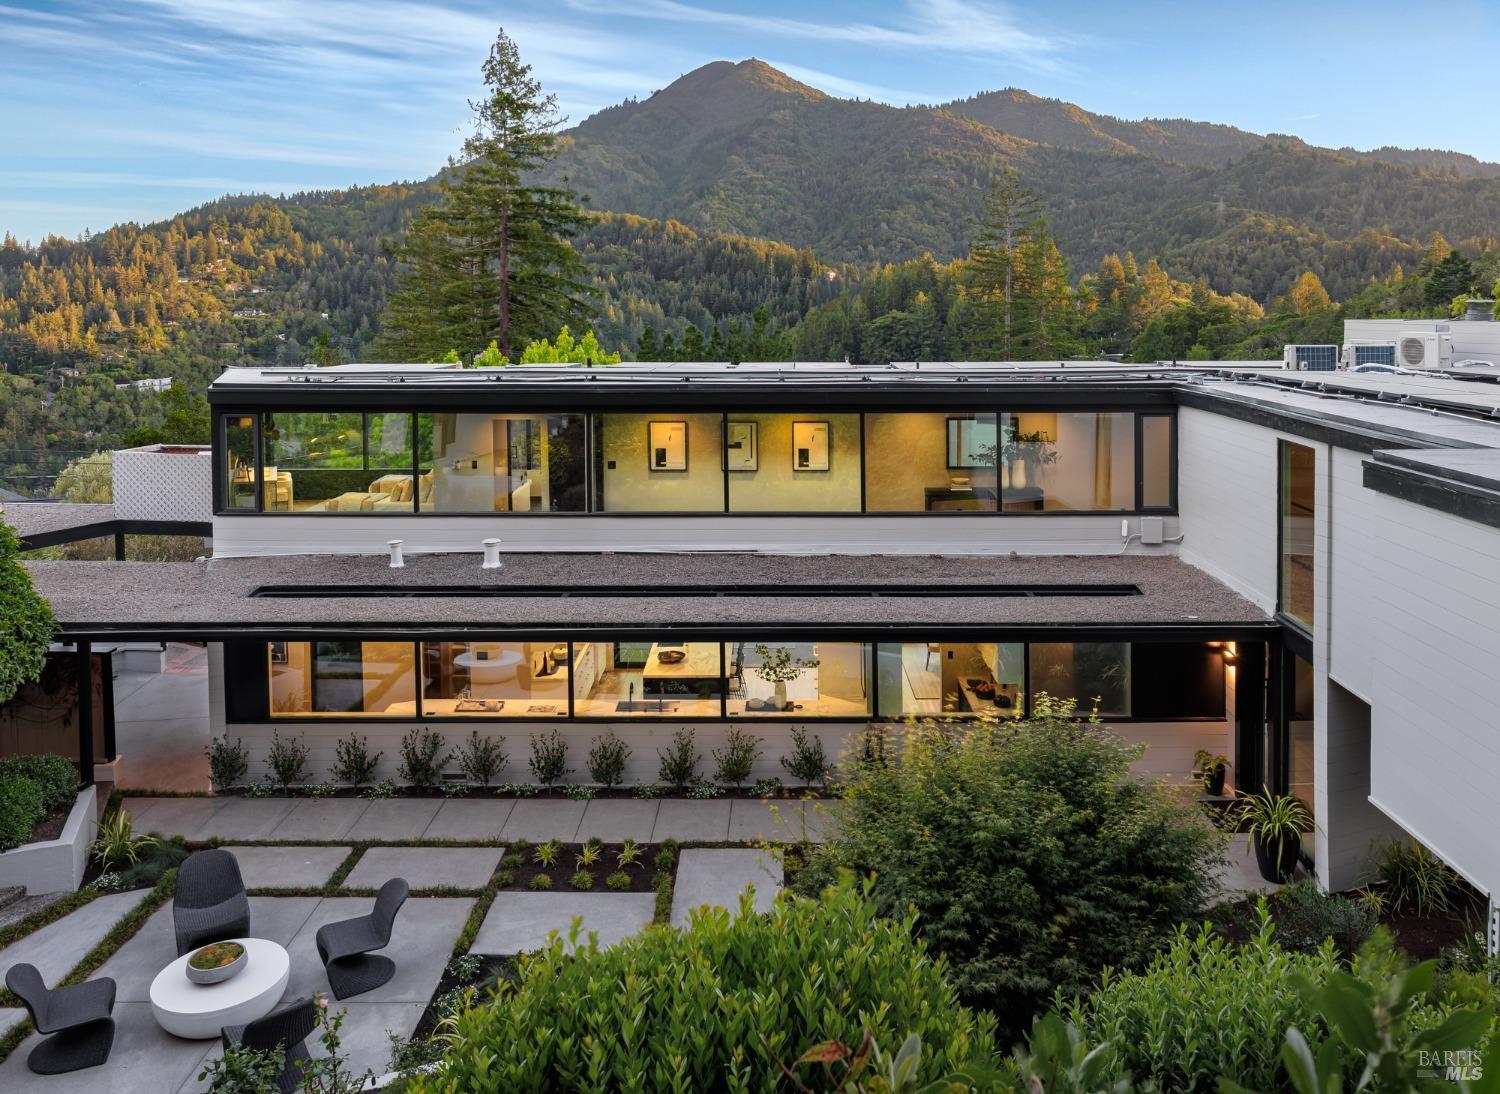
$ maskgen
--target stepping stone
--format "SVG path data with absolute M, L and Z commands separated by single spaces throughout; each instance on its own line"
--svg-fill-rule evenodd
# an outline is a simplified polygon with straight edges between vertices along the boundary
M 660 803 L 648 800 L 599 799 L 588 802 L 576 834 L 576 842 L 583 842 L 594 837 L 610 843 L 620 843 L 627 838 L 643 843 L 651 841 Z
M 148 889 L 101 895 L 84 906 L 22 938 L 0 951 L 0 984 L 11 966 L 18 963 L 29 963 L 36 966 L 48 986 L 55 986 L 78 962 L 83 956 L 102 940 L 114 925 L 147 896 Z
M 324 885 L 351 851 L 350 847 L 307 846 L 303 847 L 254 847 L 231 846 L 224 848 L 235 855 L 246 887 L 250 889 L 267 888 L 311 888 Z
M 582 919 L 583 931 L 596 931 L 600 947 L 613 945 L 637 933 L 652 922 L 655 908 L 655 894 L 556 892 L 507 892 L 499 894 L 489 910 L 471 947 L 471 952 L 507 956 L 538 949 L 547 945 L 549 933 L 555 930 L 566 938 L 574 916 Z
M 453 946 L 466 923 L 474 903 L 473 898 L 409 898 L 395 918 L 390 945 L 378 952 L 395 961 L 394 977 L 377 988 L 336 1003 L 341 1007 L 350 1003 L 428 1003 L 452 954 Z M 320 992 L 331 995 L 330 984 L 316 949 L 316 933 L 323 925 L 368 914 L 374 906 L 373 897 L 339 897 L 324 899 L 302 925 L 287 947 L 292 969 L 285 998 L 294 998 Z
M 202 838 L 216 837 L 223 840 L 258 840 L 270 838 L 271 834 L 291 811 L 296 802 L 291 799 L 241 799 L 228 800 L 203 826 L 206 834 Z
M 673 926 L 687 926 L 691 910 L 704 905 L 720 906 L 733 912 L 738 910 L 740 897 L 746 888 L 754 886 L 754 911 L 762 913 L 768 911 L 782 888 L 783 866 L 774 853 L 753 849 L 686 849 L 681 851 L 675 881 L 671 920 Z
M 348 833 L 370 805 L 365 799 L 330 798 L 319 800 L 300 800 L 276 827 L 268 838 L 276 840 L 334 840 L 348 838 Z
M 501 841 L 508 843 L 520 838 L 535 843 L 556 839 L 562 842 L 573 842 L 588 803 L 569 799 L 518 799 L 501 833 Z
M 719 842 L 728 839 L 732 803 L 728 800 L 708 800 L 664 799 L 659 802 L 657 821 L 651 838 L 654 843 L 670 838 L 680 841 Z
M 769 802 L 740 799 L 733 801 L 728 839 L 737 842 L 753 842 L 768 841 L 774 843 L 823 842 L 827 809 L 831 803 L 776 799 Z
M 351 828 L 345 838 L 352 840 L 409 840 L 419 838 L 435 815 L 442 803 L 437 799 L 388 799 L 371 801 L 365 811 Z
M 162 1030 L 153 1017 L 149 1002 L 118 1000 L 112 1013 L 116 1028 L 110 1059 L 102 1066 L 62 1076 L 34 1076 L 26 1067 L 26 1058 L 42 1037 L 32 1032 L 0 1065 L 0 1089 L 7 1094 L 60 1094 L 64 1092 L 103 1091 L 113 1094 L 159 1094 L 176 1091 L 195 1078 L 215 1042 L 178 1039 Z M 187 1087 L 202 1090 L 206 1084 Z
M 497 841 L 514 806 L 514 798 L 497 798 L 493 800 L 450 800 L 443 803 L 422 835 L 424 840 Z
M 393 877 L 403 877 L 413 890 L 445 886 L 467 889 L 482 889 L 497 867 L 503 852 L 502 848 L 408 847 L 371 847 L 365 851 L 344 883 L 344 887 L 376 889 Z
M 194 841 L 208 838 L 207 828 L 216 812 L 232 799 L 224 798 L 124 798 L 126 805 L 138 833 L 159 833 L 168 837 L 178 835 Z

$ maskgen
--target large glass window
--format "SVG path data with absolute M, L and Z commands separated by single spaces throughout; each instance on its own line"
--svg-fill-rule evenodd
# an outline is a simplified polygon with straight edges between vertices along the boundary
M 728 713 L 732 717 L 864 717 L 870 714 L 869 646 L 858 643 L 820 642 L 739 642 L 726 645 L 729 679 Z
M 1004 718 L 1020 717 L 1024 711 L 1024 645 L 1019 643 L 923 642 L 879 645 L 877 663 L 880 715 L 889 718 L 953 715 L 971 716 L 989 714 Z
M 1173 449 L 1173 418 L 1166 415 L 1142 415 L 1140 419 L 1141 445 L 1141 506 L 1146 509 L 1165 509 L 1173 506 L 1172 487 Z
M 1001 497 L 1005 511 L 1129 511 L 1135 509 L 1135 444 L 1133 415 L 1127 412 L 1026 412 L 1002 415 Z
M 1279 548 L 1280 552 L 1279 593 L 1280 611 L 1311 629 L 1314 624 L 1314 529 L 1315 507 L 1315 452 L 1309 447 L 1283 441 L 1279 443 Z
M 412 718 L 417 715 L 415 646 L 409 642 L 314 641 L 268 642 L 270 686 L 270 714 L 278 717 L 358 715 Z
M 578 414 L 420 414 L 418 418 L 420 466 L 416 490 L 421 510 L 435 512 L 491 512 L 582 511 L 586 508 L 584 415 Z
M 568 713 L 568 687 L 570 676 L 569 645 L 564 642 L 439 642 L 422 644 L 424 716 L 531 718 L 565 717 Z
M 997 420 L 994 414 L 872 413 L 865 416 L 864 438 L 866 510 L 887 512 L 994 511 L 998 504 L 997 474 L 998 444 Z
M 411 511 L 411 415 L 405 412 L 388 414 L 278 412 L 263 416 L 265 507 L 268 511 L 339 512 Z
M 575 643 L 573 673 L 574 714 L 580 717 L 720 717 L 723 691 L 722 646 L 718 643 L 683 643 L 664 639 L 658 642 L 601 642 Z
M 860 415 L 814 412 L 786 414 L 731 414 L 728 427 L 730 445 L 728 449 L 729 509 L 734 512 L 824 512 L 859 511 L 861 507 L 861 480 Z
M 664 412 L 651 414 L 604 414 L 596 416 L 597 509 L 606 512 L 723 512 L 724 504 L 723 414 L 716 413 L 685 413 Z M 746 437 L 736 422 L 733 433 L 739 444 L 729 455 L 732 461 L 754 458 L 754 435 Z
M 1029 646 L 1029 689 L 1033 697 L 1044 692 L 1055 698 L 1075 700 L 1078 715 L 1085 716 L 1095 710 L 1102 716 L 1127 717 L 1131 715 L 1131 660 L 1129 643 L 1078 642 L 1074 643 L 1034 643 Z
M 226 479 L 224 495 L 227 507 L 231 509 L 256 509 L 255 459 L 254 451 L 255 419 L 249 415 L 224 417 L 223 422 L 225 450 L 225 469 Z

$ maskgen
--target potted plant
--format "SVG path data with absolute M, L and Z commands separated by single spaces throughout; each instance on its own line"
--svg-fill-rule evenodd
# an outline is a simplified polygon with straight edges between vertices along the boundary
M 188 979 L 195 983 L 204 985 L 218 983 L 233 977 L 243 968 L 246 958 L 246 950 L 240 943 L 231 941 L 211 944 L 196 950 L 188 960 L 186 968 Z
M 789 706 L 786 684 L 799 677 L 804 670 L 818 667 L 820 661 L 815 658 L 804 659 L 793 656 L 789 650 L 783 647 L 770 647 L 764 644 L 757 644 L 755 650 L 761 661 L 753 670 L 759 678 L 774 685 L 776 709 L 785 711 Z
M 1222 796 L 1224 789 L 1228 759 L 1225 755 L 1211 753 L 1204 749 L 1199 749 L 1195 756 L 1195 771 L 1200 777 L 1205 795 L 1213 797 Z
M 1244 817 L 1247 822 L 1248 839 L 1255 853 L 1258 867 L 1264 879 L 1277 883 L 1285 883 L 1291 880 L 1299 857 L 1302 833 L 1313 828 L 1313 817 L 1300 799 L 1287 794 L 1275 795 L 1268 793 L 1246 796 Z

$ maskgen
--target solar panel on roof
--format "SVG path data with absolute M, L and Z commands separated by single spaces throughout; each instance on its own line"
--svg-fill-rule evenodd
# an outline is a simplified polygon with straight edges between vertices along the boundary
M 1296 347 L 1296 362 L 1299 369 L 1311 371 L 1335 371 L 1337 367 L 1337 347 L 1330 345 L 1310 345 Z

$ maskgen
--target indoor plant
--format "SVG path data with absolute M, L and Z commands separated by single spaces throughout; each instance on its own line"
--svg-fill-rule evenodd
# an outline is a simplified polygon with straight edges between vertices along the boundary
M 754 673 L 763 680 L 774 685 L 776 708 L 781 711 L 789 708 L 787 684 L 801 675 L 804 670 L 818 667 L 820 661 L 816 658 L 803 659 L 793 656 L 789 650 L 783 647 L 773 647 L 763 644 L 757 644 L 755 649 L 761 663 L 754 667 Z
M 1195 770 L 1201 780 L 1204 792 L 1209 796 L 1222 796 L 1224 789 L 1228 758 L 1220 754 L 1213 754 L 1204 749 L 1199 749 L 1195 756 Z
M 1291 880 L 1298 860 L 1303 832 L 1311 829 L 1314 824 L 1312 815 L 1299 798 L 1285 794 L 1275 795 L 1268 793 L 1246 796 L 1244 818 L 1248 822 L 1247 831 L 1262 876 L 1268 881 L 1283 883 Z

